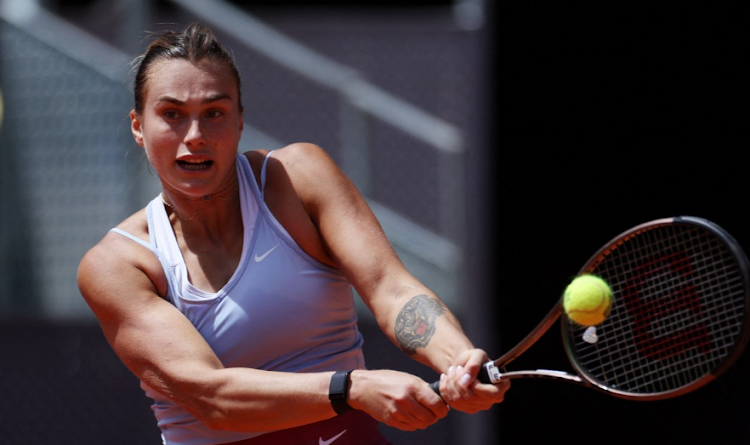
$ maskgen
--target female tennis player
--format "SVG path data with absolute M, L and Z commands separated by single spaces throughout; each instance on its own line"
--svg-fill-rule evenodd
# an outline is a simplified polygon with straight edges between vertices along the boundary
M 254 151 L 236 155 L 243 128 L 239 73 L 231 57 L 208 28 L 196 23 L 182 31 L 170 31 L 157 37 L 138 60 L 134 87 L 135 105 L 130 114 L 132 133 L 161 181 L 162 191 L 147 206 L 118 225 L 84 256 L 79 269 L 79 287 L 116 353 L 139 379 L 152 405 L 165 444 L 375 445 L 388 443 L 378 431 L 378 422 L 408 431 L 426 428 L 448 414 L 449 406 L 471 414 L 501 402 L 508 385 L 481 384 L 475 377 L 488 355 L 474 347 L 442 300 L 405 269 L 361 195 L 319 146 L 300 142 L 272 151 Z M 355 288 L 387 336 L 406 353 L 442 374 L 439 396 L 417 376 L 392 370 L 366 370 L 352 295 Z

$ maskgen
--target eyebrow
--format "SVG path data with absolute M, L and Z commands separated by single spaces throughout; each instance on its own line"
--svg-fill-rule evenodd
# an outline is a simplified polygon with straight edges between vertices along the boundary
M 201 104 L 206 104 L 215 102 L 223 100 L 230 100 L 233 98 L 228 94 L 224 93 L 220 93 L 208 97 L 201 101 Z M 156 102 L 165 102 L 172 103 L 179 106 L 183 106 L 186 105 L 186 102 L 170 96 L 166 95 L 158 98 Z

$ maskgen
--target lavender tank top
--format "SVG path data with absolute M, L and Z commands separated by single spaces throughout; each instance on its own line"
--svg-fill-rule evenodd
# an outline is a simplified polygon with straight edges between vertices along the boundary
M 242 254 L 239 265 L 225 286 L 214 294 L 196 288 L 189 282 L 186 266 L 160 196 L 151 201 L 147 207 L 150 245 L 119 229 L 112 230 L 136 241 L 150 249 L 160 261 L 166 273 L 169 287 L 167 299 L 188 318 L 209 344 L 225 367 L 243 367 L 286 372 L 311 372 L 365 368 L 361 335 L 358 329 L 352 287 L 340 272 L 313 259 L 302 250 L 270 212 L 263 199 L 263 191 L 255 181 L 250 165 L 245 156 L 239 154 L 236 160 L 244 231 Z M 166 445 L 205 445 L 238 441 L 263 434 L 211 430 L 183 409 L 141 382 L 145 394 L 154 400 L 153 410 Z M 267 156 L 261 171 L 261 188 L 265 183 Z

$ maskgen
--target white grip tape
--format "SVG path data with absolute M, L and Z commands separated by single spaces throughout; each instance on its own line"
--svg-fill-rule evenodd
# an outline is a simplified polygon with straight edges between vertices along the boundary
M 484 364 L 484 365 L 491 382 L 491 383 L 495 384 L 501 381 L 501 373 L 499 367 L 495 366 L 493 362 L 488 362 Z

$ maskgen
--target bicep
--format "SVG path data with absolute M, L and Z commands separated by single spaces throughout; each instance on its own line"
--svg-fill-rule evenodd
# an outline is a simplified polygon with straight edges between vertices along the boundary
M 156 390 L 176 399 L 178 394 L 190 392 L 192 387 L 201 385 L 197 380 L 202 370 L 219 369 L 222 365 L 209 346 L 189 321 L 171 304 L 159 296 L 151 279 L 140 267 L 95 248 L 84 257 L 79 270 L 79 286 L 82 294 L 100 322 L 104 335 L 122 361 L 137 377 Z
M 352 283 L 376 317 L 393 319 L 391 312 L 398 304 L 393 304 L 392 298 L 405 298 L 409 288 L 421 287 L 420 283 L 407 271 L 396 254 L 378 221 L 363 197 L 351 181 L 320 148 L 299 153 L 305 160 L 293 163 L 297 168 L 290 173 L 294 186 L 319 233 L 325 248 L 336 264 Z

